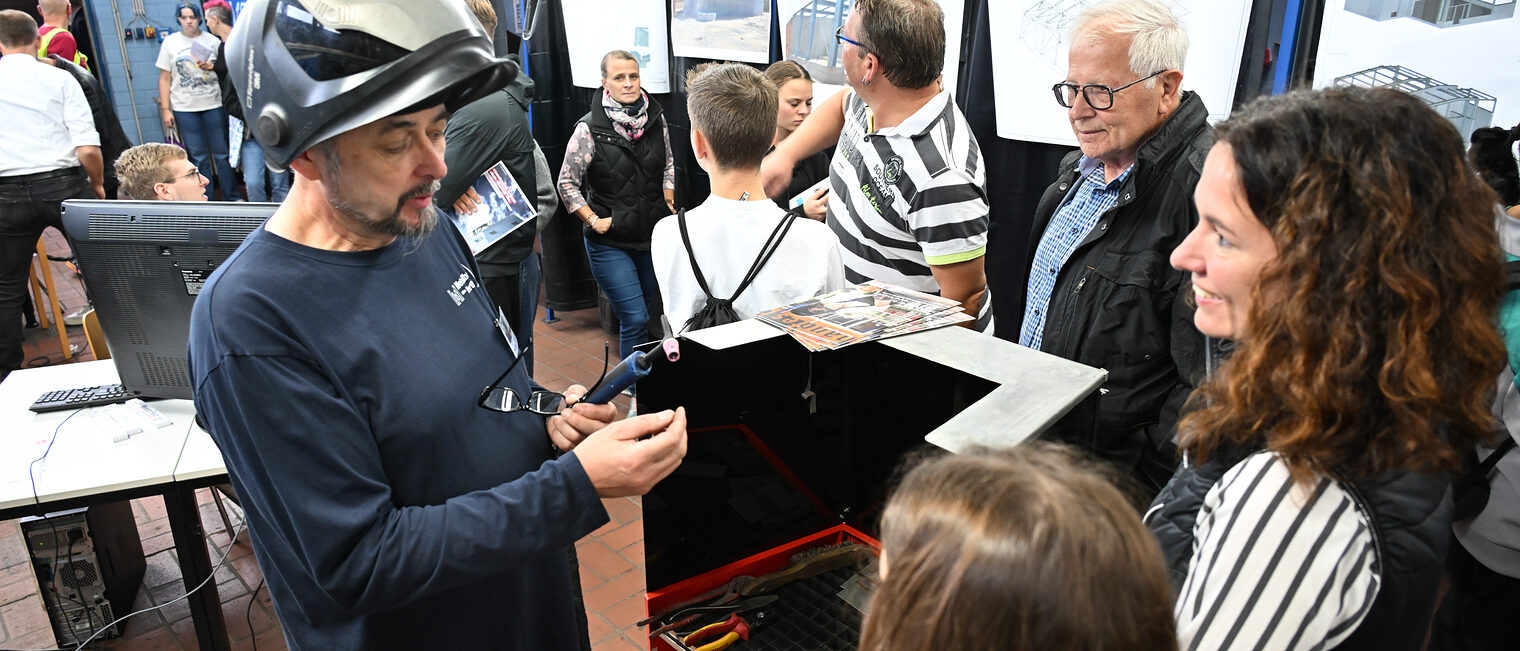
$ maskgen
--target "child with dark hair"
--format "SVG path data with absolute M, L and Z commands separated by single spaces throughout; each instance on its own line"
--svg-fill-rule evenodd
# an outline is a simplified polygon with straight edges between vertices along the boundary
M 1516 209 L 1520 201 L 1520 168 L 1517 164 L 1515 153 L 1516 142 L 1520 140 L 1520 124 L 1508 130 L 1497 127 L 1486 127 L 1475 130 L 1470 138 L 1469 158 L 1480 177 L 1493 188 L 1498 195 L 1501 204 L 1511 216 L 1520 218 L 1520 209 Z

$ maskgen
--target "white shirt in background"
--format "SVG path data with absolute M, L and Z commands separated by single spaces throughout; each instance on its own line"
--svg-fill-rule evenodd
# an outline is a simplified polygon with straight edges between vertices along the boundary
M 693 251 L 710 289 L 716 298 L 730 298 L 785 212 L 769 200 L 741 201 L 710 196 L 703 204 L 686 212 L 686 221 Z M 754 282 L 735 300 L 733 308 L 742 319 L 752 318 L 759 312 L 802 300 L 846 286 L 837 237 L 822 223 L 798 217 Z M 663 299 L 665 314 L 673 331 L 679 332 L 707 299 L 694 276 L 675 215 L 661 220 L 652 233 L 651 256 Z
M 220 42 L 208 32 L 203 31 L 193 39 L 180 32 L 169 33 L 162 43 L 156 63 L 157 68 L 170 72 L 170 105 L 173 111 L 196 112 L 222 107 L 220 87 L 215 72 L 198 68 L 198 60 L 192 53 L 193 43 L 199 43 L 204 49 L 200 60 L 213 61 Z
M 0 57 L 0 87 L 6 90 L 0 94 L 0 124 L 5 125 L 5 136 L 0 139 L 0 177 L 24 175 L 74 167 L 80 165 L 75 148 L 81 146 L 98 146 L 100 141 L 87 100 L 77 81 L 68 73 L 24 54 Z

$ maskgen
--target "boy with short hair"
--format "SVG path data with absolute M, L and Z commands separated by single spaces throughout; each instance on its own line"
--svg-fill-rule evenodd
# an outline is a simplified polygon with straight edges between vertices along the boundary
M 670 328 L 679 332 L 710 297 L 698 285 L 690 260 L 693 256 L 715 299 L 733 299 L 733 308 L 740 318 L 752 318 L 759 312 L 844 287 L 844 274 L 836 237 L 826 225 L 807 219 L 794 219 L 789 228 L 777 229 L 789 215 L 766 197 L 759 169 L 774 137 L 777 89 L 756 69 L 738 63 L 698 65 L 687 76 L 688 110 L 692 125 L 691 144 L 699 165 L 711 176 L 711 195 L 700 205 L 684 214 L 691 255 L 684 244 L 677 215 L 663 219 L 653 230 L 651 252 Z M 783 233 L 775 251 L 746 289 L 736 297 L 732 296 L 773 233 Z

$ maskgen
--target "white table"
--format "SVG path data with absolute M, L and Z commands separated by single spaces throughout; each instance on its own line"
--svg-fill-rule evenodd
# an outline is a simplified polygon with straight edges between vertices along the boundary
M 175 468 L 195 415 L 191 402 L 182 400 L 154 401 L 152 405 L 175 423 L 168 427 L 139 434 L 116 444 L 111 439 L 112 426 L 103 409 L 69 410 L 36 414 L 27 409 L 45 391 L 117 383 L 116 367 L 109 361 L 95 361 L 14 371 L 0 386 L 0 414 L 4 414 L 6 435 L 0 437 L 0 510 L 54 502 L 100 494 L 162 485 L 173 481 Z M 43 461 L 32 463 L 42 457 L 51 441 L 53 446 Z
M 169 426 L 143 432 L 120 442 L 112 440 L 119 429 L 101 408 L 35 414 L 27 408 L 45 391 L 118 383 L 115 365 L 108 360 L 13 371 L 0 386 L 0 494 L 0 520 L 153 495 L 162 495 L 187 591 L 212 574 L 194 489 L 226 481 L 226 470 L 209 435 L 194 425 L 194 404 L 185 400 L 157 400 L 149 404 L 174 422 Z M 230 649 L 216 583 L 209 582 L 188 599 L 200 649 Z

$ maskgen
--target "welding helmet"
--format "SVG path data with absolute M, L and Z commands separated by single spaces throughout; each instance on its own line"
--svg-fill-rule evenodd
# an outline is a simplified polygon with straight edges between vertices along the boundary
M 281 171 L 303 152 L 326 139 L 384 117 L 411 112 L 442 104 L 452 111 L 509 84 L 519 72 L 515 62 L 495 56 L 490 38 L 463 1 L 455 0 L 410 0 L 403 2 L 364 0 L 249 0 L 227 40 L 228 71 L 239 94 L 248 128 L 263 149 L 268 166 Z

